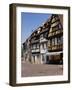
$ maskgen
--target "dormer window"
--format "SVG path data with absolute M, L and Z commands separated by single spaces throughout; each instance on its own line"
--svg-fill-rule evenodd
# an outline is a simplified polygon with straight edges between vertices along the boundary
M 41 30 L 38 30 L 38 34 L 40 31 Z

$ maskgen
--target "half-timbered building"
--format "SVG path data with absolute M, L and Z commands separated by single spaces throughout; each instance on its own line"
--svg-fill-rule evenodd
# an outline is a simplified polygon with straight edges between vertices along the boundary
M 40 64 L 41 62 L 41 64 L 45 63 L 56 62 L 62 63 L 63 61 L 63 17 L 62 15 L 52 14 L 50 18 L 42 25 L 35 30 L 26 41 L 23 45 L 25 47 L 24 51 L 25 49 L 24 57 L 26 61 L 30 61 L 32 63 Z
M 54 14 L 51 16 L 50 27 L 50 28 L 48 32 L 48 37 L 47 35 L 48 39 L 48 51 L 47 56 L 49 61 L 59 62 L 62 63 L 63 59 L 63 16 L 62 15 L 58 15 Z

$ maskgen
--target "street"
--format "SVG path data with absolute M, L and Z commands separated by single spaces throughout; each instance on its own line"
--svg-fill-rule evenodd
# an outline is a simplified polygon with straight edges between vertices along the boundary
M 38 76 L 49 76 L 58 75 L 62 75 L 63 73 L 63 69 L 62 65 L 48 64 L 35 64 L 27 63 L 23 61 L 22 60 L 21 67 L 21 76 L 24 77 Z

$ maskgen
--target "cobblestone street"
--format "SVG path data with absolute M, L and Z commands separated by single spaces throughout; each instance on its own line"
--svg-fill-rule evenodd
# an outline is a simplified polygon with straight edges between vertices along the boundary
M 27 63 L 23 61 L 22 61 L 21 65 L 22 63 L 21 68 L 21 76 L 24 77 L 38 76 L 49 76 L 58 75 L 62 75 L 63 74 L 63 70 L 62 65 L 50 64 L 33 64 Z

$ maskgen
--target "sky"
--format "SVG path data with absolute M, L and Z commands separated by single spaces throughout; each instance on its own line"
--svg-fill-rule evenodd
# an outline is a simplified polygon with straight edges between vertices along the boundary
M 51 15 L 51 14 L 37 13 L 31 13 L 21 12 L 21 43 L 24 43 L 26 39 L 30 36 L 32 32 L 38 28 L 38 27 L 42 25 L 42 22 L 43 24 L 46 20 L 47 22 L 47 20 Z

